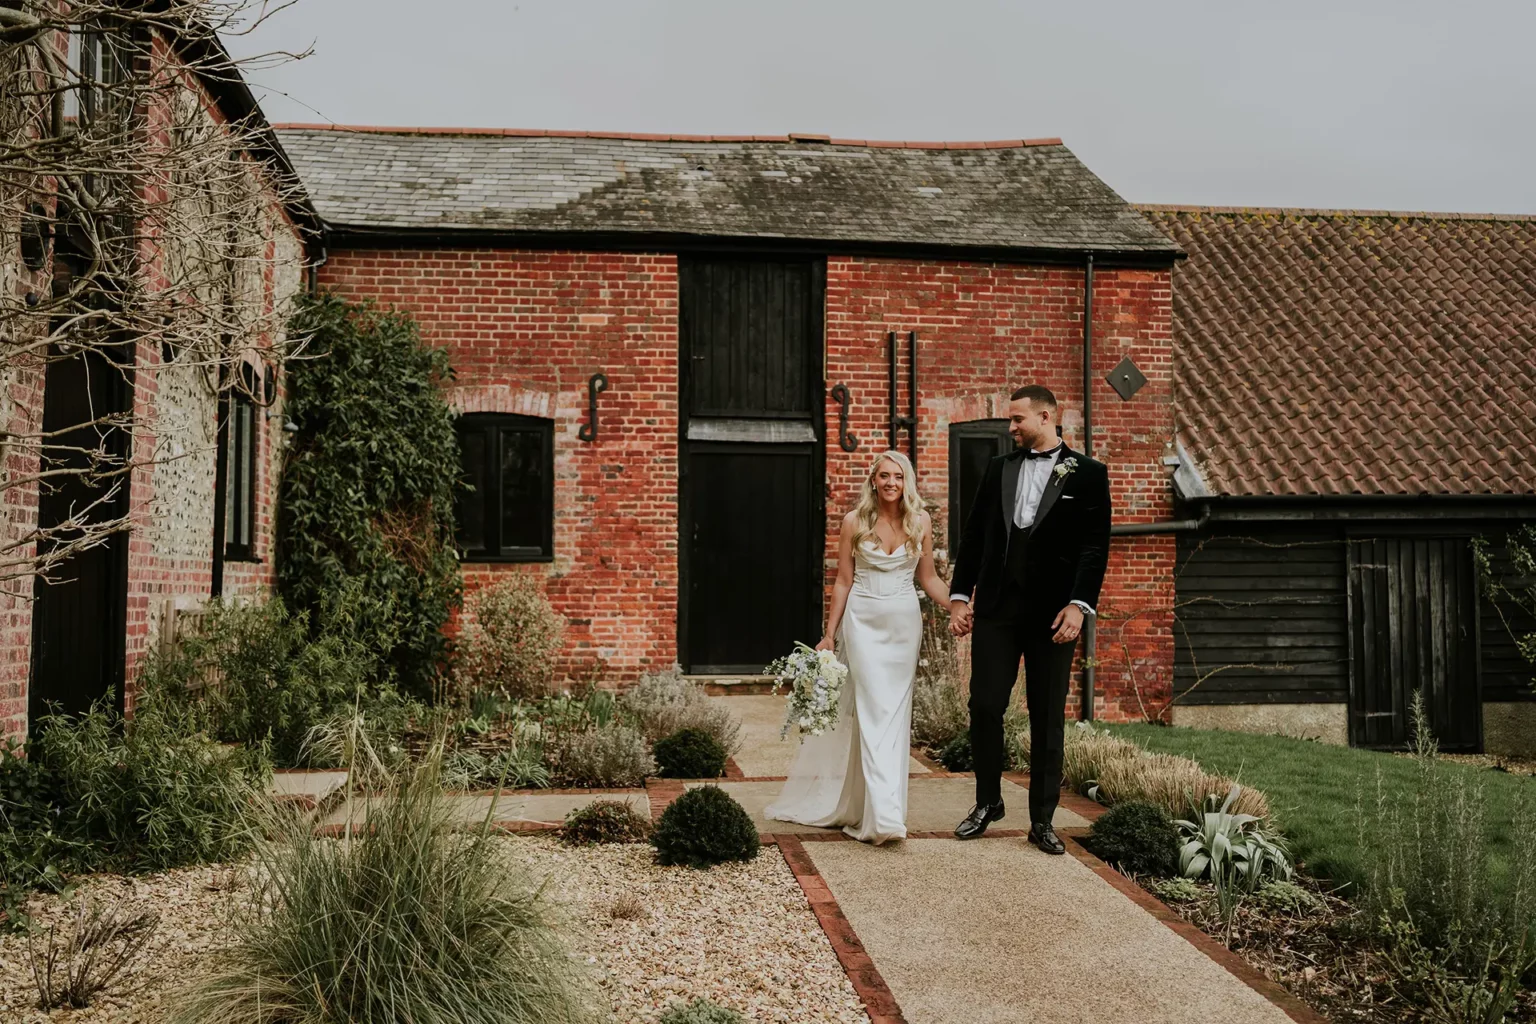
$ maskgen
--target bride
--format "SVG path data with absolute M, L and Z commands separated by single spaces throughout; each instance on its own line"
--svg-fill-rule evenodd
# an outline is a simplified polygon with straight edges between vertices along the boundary
M 949 590 L 933 566 L 931 518 L 921 507 L 913 466 L 903 453 L 888 450 L 877 457 L 864 480 L 856 508 L 844 516 L 840 532 L 838 570 L 824 635 L 816 649 L 833 649 L 836 637 L 850 674 L 844 684 L 838 726 L 820 735 L 805 737 L 778 799 L 765 810 L 770 819 L 823 827 L 840 827 L 852 838 L 876 844 L 905 837 L 912 695 L 923 625 L 913 578 L 940 607 L 948 607 Z

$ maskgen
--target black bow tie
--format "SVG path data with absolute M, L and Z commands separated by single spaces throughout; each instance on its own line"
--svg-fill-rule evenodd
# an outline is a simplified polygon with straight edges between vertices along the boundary
M 1037 451 L 1030 449 L 1021 449 L 1024 459 L 1049 458 L 1054 457 L 1060 450 L 1062 446 L 1059 445 L 1047 451 Z

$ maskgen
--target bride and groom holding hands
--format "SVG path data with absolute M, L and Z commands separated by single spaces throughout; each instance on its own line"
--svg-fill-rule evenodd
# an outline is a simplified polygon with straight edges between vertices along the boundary
M 952 580 L 947 586 L 934 568 L 932 524 L 922 507 L 911 462 L 899 451 L 881 453 L 864 480 L 857 505 L 841 522 L 837 576 L 820 649 L 832 649 L 836 639 L 849 670 L 836 727 L 804 740 L 782 790 L 766 813 L 772 819 L 822 827 L 838 827 L 855 839 L 878 844 L 906 836 L 911 707 L 923 625 L 914 583 L 936 602 L 949 604 L 951 633 L 972 638 L 969 710 L 976 788 L 976 805 L 954 831 L 959 839 L 974 839 L 1005 814 L 1000 781 L 1005 762 L 1003 722 L 1022 657 L 1030 725 L 1029 840 L 1049 854 L 1066 850 L 1050 824 L 1059 798 L 1068 689 L 1074 651 L 1086 618 L 1093 615 L 1107 564 L 1111 513 L 1106 466 L 1070 449 L 1057 438 L 1058 402 L 1046 387 L 1031 384 L 1011 394 L 1008 425 L 1017 449 L 991 461 L 966 519 Z

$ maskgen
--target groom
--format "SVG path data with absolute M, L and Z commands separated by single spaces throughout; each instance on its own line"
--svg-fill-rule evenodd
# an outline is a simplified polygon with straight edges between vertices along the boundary
M 990 462 L 965 525 L 951 585 L 951 630 L 957 637 L 973 633 L 969 705 L 977 803 L 954 833 L 963 840 L 981 836 L 991 822 L 1004 817 L 1000 776 L 1005 762 L 1003 722 L 1022 654 L 1030 725 L 1030 840 L 1050 855 L 1066 852 L 1051 824 L 1061 785 L 1065 707 L 1073 655 L 1086 616 L 1093 616 L 1107 564 L 1111 516 L 1107 467 L 1070 449 L 1057 439 L 1058 403 L 1050 389 L 1030 384 L 1011 394 L 1009 431 L 1019 448 Z

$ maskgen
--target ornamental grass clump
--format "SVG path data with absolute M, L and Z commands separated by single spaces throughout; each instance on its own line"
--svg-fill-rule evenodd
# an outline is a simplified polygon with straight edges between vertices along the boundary
M 452 805 L 441 796 L 441 742 L 378 797 L 367 801 L 366 828 L 360 817 L 342 838 L 319 837 L 301 821 L 260 846 L 251 873 L 253 900 L 234 922 L 235 943 L 215 954 L 210 974 L 173 1005 L 174 1024 L 338 1024 L 409 1021 L 415 1024 L 573 1024 L 595 1020 L 587 988 L 545 915 L 538 885 L 499 851 L 489 812 L 478 828 L 461 832 Z
M 653 751 L 660 776 L 665 778 L 710 779 L 724 776 L 727 758 L 724 750 L 711 734 L 701 729 L 689 727 L 681 730 L 656 742 Z
M 1099 857 L 1128 874 L 1160 877 L 1174 874 L 1178 868 L 1179 837 L 1172 821 L 1161 808 L 1145 802 L 1129 802 L 1113 806 L 1093 822 L 1088 838 L 1088 847 Z
M 651 838 L 659 864 L 704 868 L 728 861 L 750 861 L 756 857 L 760 849 L 757 828 L 748 812 L 725 791 L 715 786 L 706 786 L 686 791 L 669 805 L 662 815 Z
M 603 799 L 574 810 L 568 814 L 560 834 L 562 841 L 569 845 L 582 846 L 611 843 L 637 843 L 648 839 L 652 829 L 649 819 L 639 814 L 631 804 L 625 801 Z

